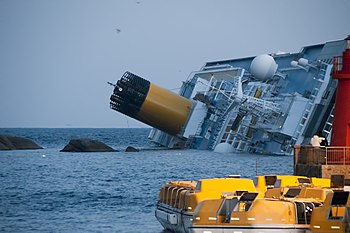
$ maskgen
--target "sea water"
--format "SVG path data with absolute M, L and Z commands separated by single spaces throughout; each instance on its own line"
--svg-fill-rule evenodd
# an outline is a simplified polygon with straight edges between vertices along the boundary
M 211 151 L 193 150 L 162 150 L 148 141 L 147 136 L 151 129 L 0 129 L 0 134 L 7 134 L 26 137 L 35 141 L 45 149 L 38 150 L 0 151 L 0 232 L 141 232 L 158 233 L 165 232 L 155 218 L 154 213 L 159 191 L 162 185 L 169 181 L 184 180 L 195 180 L 203 178 L 222 177 L 239 174 L 243 177 L 251 178 L 256 175 L 273 174 L 293 174 L 293 156 L 273 156 L 248 154 L 216 153 Z M 89 138 L 99 140 L 120 151 L 119 152 L 97 153 L 73 153 L 59 151 L 73 138 Z M 131 153 L 124 152 L 125 148 L 130 145 L 143 150 Z

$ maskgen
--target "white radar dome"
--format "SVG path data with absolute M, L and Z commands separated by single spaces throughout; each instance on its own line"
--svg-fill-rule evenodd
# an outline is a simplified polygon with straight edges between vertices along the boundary
M 219 144 L 215 147 L 214 152 L 223 153 L 232 153 L 234 150 L 233 146 L 231 144 L 227 143 L 221 143 Z
M 256 78 L 260 80 L 265 80 L 269 79 L 273 77 L 277 70 L 278 65 L 276 63 L 273 57 L 269 55 L 265 54 L 257 56 L 256 56 L 251 63 L 250 70 L 251 74 Z

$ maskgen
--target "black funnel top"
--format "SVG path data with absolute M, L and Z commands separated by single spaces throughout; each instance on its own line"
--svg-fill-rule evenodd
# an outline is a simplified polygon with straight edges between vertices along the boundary
M 115 86 L 113 93 L 110 98 L 110 108 L 114 110 L 118 111 L 133 118 L 134 118 L 140 110 L 142 105 L 146 98 L 150 87 L 150 82 L 138 76 L 127 71 L 123 75 L 120 80 L 118 80 Z

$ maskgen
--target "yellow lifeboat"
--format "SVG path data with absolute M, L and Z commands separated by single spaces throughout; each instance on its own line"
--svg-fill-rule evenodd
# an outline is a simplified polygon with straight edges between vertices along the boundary
M 270 175 L 266 176 L 256 176 L 254 180 L 237 178 L 238 177 L 204 179 L 197 181 L 183 181 L 169 182 L 160 189 L 159 196 L 159 200 L 156 208 L 155 215 L 157 219 L 165 229 L 171 230 L 175 232 L 188 233 L 190 228 L 194 223 L 199 224 L 202 223 L 194 221 L 194 211 L 201 206 L 201 213 L 209 211 L 218 211 L 219 208 L 207 210 L 205 206 L 209 203 L 221 203 L 223 198 L 233 198 L 240 199 L 243 194 L 248 193 L 256 193 L 256 199 L 259 200 L 265 197 L 274 200 L 266 201 L 267 205 L 272 204 L 269 202 L 277 203 L 278 199 L 285 198 L 291 195 L 292 190 L 289 186 L 298 186 L 300 191 L 297 195 L 303 195 L 300 197 L 304 197 L 314 196 L 315 202 L 321 202 L 325 199 L 325 195 L 322 190 L 316 195 L 316 188 L 313 188 L 314 191 L 306 190 L 306 186 L 312 186 L 312 180 L 303 176 L 283 176 Z M 316 181 L 326 187 L 330 183 L 328 179 Z M 283 202 L 292 202 L 289 200 Z M 299 188 L 304 186 L 304 189 Z
M 315 210 L 312 215 L 310 230 L 309 232 L 316 233 L 331 233 L 350 232 L 350 196 L 348 191 L 338 190 L 328 194 L 324 202 L 323 206 L 316 209 Z
M 262 176 L 255 176 L 253 180 L 256 188 L 258 192 L 264 193 L 269 189 L 277 187 L 298 186 L 302 186 L 309 185 L 311 184 L 315 186 L 326 187 L 330 187 L 330 179 L 324 178 L 309 178 L 305 176 L 283 175 L 266 175 Z
M 169 182 L 162 187 L 159 194 L 159 199 L 155 213 L 157 219 L 165 229 L 168 229 L 177 232 L 188 232 L 188 228 L 192 225 L 193 214 L 194 210 L 201 201 L 208 199 L 215 199 L 219 198 L 223 195 L 239 195 L 244 192 L 256 192 L 256 190 L 252 180 L 248 179 L 234 178 L 214 178 L 210 179 L 204 179 L 197 181 L 187 181 Z
M 332 190 L 319 187 L 296 186 L 294 187 L 282 187 L 270 189 L 265 193 L 265 198 L 258 198 L 258 193 L 244 193 L 240 196 L 223 197 L 218 199 L 204 200 L 197 206 L 194 212 L 192 225 L 189 228 L 189 232 L 193 233 L 226 232 L 285 232 L 306 232 L 310 227 L 311 216 L 313 211 L 318 207 L 322 205 L 327 193 L 332 192 Z

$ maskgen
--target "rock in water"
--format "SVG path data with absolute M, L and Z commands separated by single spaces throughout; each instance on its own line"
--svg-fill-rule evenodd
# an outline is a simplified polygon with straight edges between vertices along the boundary
M 42 147 L 41 147 L 31 140 L 26 138 L 15 136 L 4 135 L 0 135 L 0 150 L 19 150 L 38 149 L 42 149 Z
M 117 151 L 107 145 L 97 140 L 89 139 L 71 139 L 69 143 L 60 151 L 63 152 L 114 152 Z
M 125 151 L 126 152 L 139 152 L 139 149 L 137 149 L 131 146 L 128 146 Z

